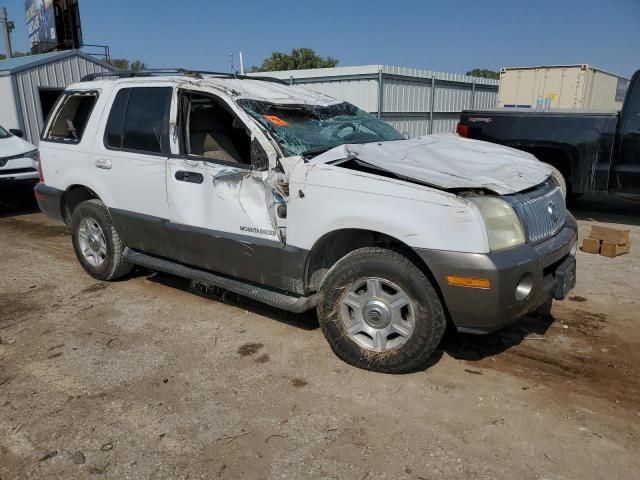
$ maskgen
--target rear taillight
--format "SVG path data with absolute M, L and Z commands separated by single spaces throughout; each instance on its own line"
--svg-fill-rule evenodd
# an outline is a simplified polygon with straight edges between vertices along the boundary
M 37 156 L 38 170 L 39 178 L 39 182 L 44 184 L 45 182 L 44 175 L 43 177 L 42 164 L 41 158 L 38 152 Z
M 468 138 L 469 132 L 469 128 L 468 126 L 461 123 L 458 123 L 458 124 L 456 128 L 456 133 L 462 137 Z

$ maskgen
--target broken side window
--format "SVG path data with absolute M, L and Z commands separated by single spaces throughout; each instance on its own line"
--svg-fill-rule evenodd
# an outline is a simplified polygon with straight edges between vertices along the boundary
M 272 134 L 287 155 L 314 155 L 343 144 L 368 143 L 372 142 L 402 140 L 402 135 L 387 123 L 346 102 L 327 106 L 296 106 L 277 104 L 247 99 L 242 99 L 237 102 L 255 119 Z
M 224 103 L 212 96 L 188 92 L 183 97 L 186 104 L 186 120 L 183 150 L 187 154 L 217 160 L 247 164 L 251 164 L 251 138 L 244 125 Z
M 81 139 L 90 116 L 98 97 L 98 93 L 94 91 L 86 92 L 69 92 L 63 95 L 61 100 L 60 105 L 47 133 L 43 139 L 46 140 L 70 143 L 79 143 Z

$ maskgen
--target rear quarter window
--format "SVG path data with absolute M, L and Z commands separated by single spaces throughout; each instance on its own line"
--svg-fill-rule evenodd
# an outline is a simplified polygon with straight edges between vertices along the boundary
M 69 92 L 62 95 L 59 105 L 54 114 L 48 129 L 41 140 L 48 141 L 75 144 L 80 142 L 98 97 L 98 93 L 94 91 L 89 91 L 85 92 Z

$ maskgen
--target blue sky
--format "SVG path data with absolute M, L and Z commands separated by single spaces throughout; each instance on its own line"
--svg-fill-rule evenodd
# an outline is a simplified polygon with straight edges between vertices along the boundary
M 151 67 L 185 67 L 229 71 L 229 53 L 244 51 L 246 66 L 258 64 L 274 50 L 287 51 L 296 47 L 311 47 L 321 54 L 338 58 L 341 65 L 388 64 L 462 73 L 474 67 L 496 69 L 505 66 L 588 63 L 620 75 L 629 76 L 640 67 L 640 0 L 474 0 L 433 1 L 327 0 L 309 2 L 284 0 L 271 1 L 177 0 L 80 0 L 85 43 L 109 44 L 113 56 L 144 60 Z M 24 0 L 0 0 L 17 25 L 12 38 L 15 50 L 27 50 L 28 44 L 25 28 Z

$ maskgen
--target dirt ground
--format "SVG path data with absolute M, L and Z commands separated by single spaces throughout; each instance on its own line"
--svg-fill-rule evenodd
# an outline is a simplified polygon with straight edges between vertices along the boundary
M 39 214 L 29 192 L 0 188 L 0 478 L 221 479 L 553 479 L 640 479 L 640 202 L 585 197 L 574 205 L 583 236 L 592 220 L 632 226 L 632 253 L 613 259 L 578 253 L 578 286 L 569 299 L 554 304 L 551 318 L 535 314 L 502 331 L 485 337 L 447 333 L 432 366 L 418 373 L 396 376 L 365 372 L 344 364 L 331 353 L 313 315 L 291 315 L 227 295 L 222 298 L 190 291 L 188 282 L 168 276 L 143 273 L 117 283 L 100 283 L 87 276 L 76 261 L 66 228 Z

